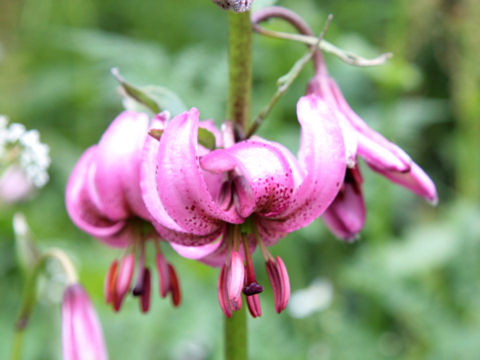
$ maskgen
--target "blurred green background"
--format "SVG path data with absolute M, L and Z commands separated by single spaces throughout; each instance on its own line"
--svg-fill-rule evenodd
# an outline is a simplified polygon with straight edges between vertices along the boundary
M 363 164 L 368 218 L 360 240 L 350 246 L 332 237 L 320 221 L 287 237 L 270 250 L 284 259 L 289 271 L 293 294 L 316 283 L 318 309 L 303 318 L 292 308 L 279 315 L 275 314 L 270 286 L 261 296 L 263 314 L 260 319 L 249 319 L 249 350 L 251 359 L 480 359 L 480 73 L 480 3 L 475 0 L 386 0 L 281 0 L 276 3 L 300 13 L 318 34 L 329 12 L 336 16 L 325 38 L 341 47 L 368 57 L 391 50 L 396 56 L 384 66 L 373 68 L 353 68 L 326 54 L 330 73 L 336 78 L 350 104 L 371 126 L 405 149 L 436 183 L 440 198 L 439 206 L 432 208 L 421 199 L 374 174 Z M 168 259 L 177 267 L 183 292 L 183 304 L 177 309 L 158 297 L 156 285 L 151 312 L 141 316 L 136 299 L 129 297 L 118 315 L 103 302 L 103 279 L 110 262 L 122 253 L 101 244 L 72 226 L 64 208 L 64 189 L 69 172 L 84 149 L 97 141 L 111 120 L 123 109 L 110 68 L 118 66 L 123 76 L 137 85 L 159 84 L 177 93 L 186 105 L 199 107 L 202 118 L 214 118 L 219 124 L 225 116 L 227 80 L 225 14 L 208 0 L 141 1 L 47 0 L 0 0 L 0 113 L 41 132 L 42 140 L 51 147 L 51 182 L 29 202 L 0 208 L 0 359 L 7 359 L 24 278 L 15 261 L 11 218 L 16 211 L 24 211 L 40 247 L 58 246 L 66 250 L 74 259 L 101 319 L 111 359 L 221 359 L 223 316 L 216 297 L 217 270 L 182 258 L 167 250 Z M 40 299 L 24 338 L 24 359 L 61 359 L 60 314 L 61 282 L 54 277 L 40 286 Z M 257 113 L 275 91 L 275 83 L 306 50 L 301 44 L 254 36 L 254 81 L 253 114 Z M 280 141 L 296 152 L 298 144 L 298 129 L 294 104 L 303 93 L 312 71 L 310 67 L 302 73 L 259 132 L 269 139 Z M 255 254 L 259 283 L 268 284 L 261 257 Z M 286 24 L 274 21 L 268 27 L 291 32 Z

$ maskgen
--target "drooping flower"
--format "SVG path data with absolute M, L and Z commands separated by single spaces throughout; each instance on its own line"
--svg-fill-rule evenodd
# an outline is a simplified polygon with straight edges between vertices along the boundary
M 141 186 L 144 200 L 157 230 L 181 256 L 202 261 L 213 266 L 221 266 L 218 288 L 219 301 L 223 311 L 228 316 L 241 307 L 240 288 L 247 298 L 247 303 L 252 316 L 260 316 L 261 310 L 258 295 L 263 289 L 256 281 L 251 255 L 258 244 L 266 261 L 266 267 L 274 292 L 276 311 L 281 312 L 287 304 L 290 290 L 288 277 L 284 263 L 280 258 L 274 258 L 267 249 L 285 235 L 307 225 L 324 212 L 336 196 L 343 180 L 346 166 L 344 142 L 340 125 L 327 106 L 305 97 L 298 102 L 297 113 L 302 129 L 301 134 L 302 138 L 298 160 L 282 145 L 258 137 L 236 143 L 226 130 L 221 135 L 210 122 L 199 123 L 199 114 L 195 108 L 176 117 L 167 124 L 160 139 L 147 138 L 144 150 Z M 216 134 L 218 149 L 210 151 L 197 143 L 198 126 L 207 128 Z M 154 121 L 151 129 L 163 128 L 163 124 Z
M 126 111 L 118 116 L 107 129 L 98 144 L 87 149 L 81 157 L 72 172 L 67 185 L 66 196 L 66 207 L 72 221 L 82 230 L 111 246 L 126 249 L 121 261 L 114 260 L 110 267 L 105 280 L 105 296 L 107 303 L 111 303 L 115 311 L 119 310 L 125 296 L 130 290 L 136 262 L 137 262 L 137 277 L 132 293 L 139 297 L 142 311 L 147 311 L 149 307 L 151 282 L 150 271 L 145 262 L 145 245 L 147 240 L 152 239 L 156 249 L 156 265 L 160 280 L 160 294 L 163 298 L 170 292 L 175 306 L 180 303 L 180 291 L 175 270 L 164 258 L 159 245 L 160 237 L 149 224 L 150 216 L 142 200 L 140 189 L 140 168 L 143 143 L 147 134 L 149 119 L 146 114 Z
M 391 181 L 406 188 L 434 204 L 438 201 L 436 189 L 434 183 L 424 171 L 400 148 L 369 127 L 349 106 L 335 81 L 328 75 L 323 63 L 317 70 L 314 77 L 310 82 L 306 93 L 313 101 L 327 105 L 335 115 L 340 123 L 344 135 L 348 168 L 346 172 L 342 188 L 333 202 L 323 215 L 324 222 L 336 236 L 351 241 L 363 227 L 365 221 L 366 211 L 361 186 L 363 181 L 357 163 L 357 157 L 362 157 L 370 168 L 384 176 Z
M 72 284 L 67 287 L 64 294 L 62 306 L 62 351 L 64 360 L 106 360 L 108 357 L 101 327 L 98 317 L 91 303 L 87 294 L 80 284 Z

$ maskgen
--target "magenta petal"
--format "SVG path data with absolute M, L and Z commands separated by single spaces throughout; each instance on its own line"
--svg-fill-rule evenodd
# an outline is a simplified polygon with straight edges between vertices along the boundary
M 301 147 L 299 153 L 300 164 L 304 167 L 306 175 L 302 183 L 294 195 L 294 202 L 284 214 L 274 221 L 260 220 L 260 228 L 262 237 L 269 245 L 285 233 L 289 233 L 307 225 L 323 213 L 333 200 L 339 191 L 344 178 L 346 167 L 346 160 L 344 143 L 342 131 L 337 119 L 323 100 L 315 94 L 301 97 L 297 105 L 297 112 L 299 121 L 302 127 Z
M 412 162 L 409 171 L 404 172 L 386 171 L 377 168 L 371 164 L 367 163 L 373 170 L 381 174 L 390 180 L 410 190 L 416 194 L 423 197 L 435 206 L 438 202 L 438 198 L 436 188 L 433 182 L 430 178 L 416 163 Z
M 305 169 L 302 168 L 299 163 L 295 156 L 284 146 L 276 142 L 266 140 L 258 136 L 252 136 L 251 140 L 256 142 L 260 142 L 265 143 L 275 148 L 282 154 L 284 159 L 288 162 L 288 168 L 292 171 L 293 181 L 294 188 L 297 189 L 302 183 L 305 176 Z
M 151 136 L 148 136 L 145 141 L 142 153 L 141 176 L 140 186 L 143 200 L 151 216 L 155 221 L 157 229 L 161 226 L 176 232 L 184 232 L 185 230 L 176 223 L 168 214 L 160 199 L 157 189 L 157 180 L 156 175 L 157 173 L 156 158 L 159 146 L 159 141 Z M 159 115 L 159 117 L 153 119 L 150 129 L 164 129 L 167 114 L 163 113 Z
M 237 164 L 237 159 L 226 150 L 222 149 L 218 149 L 213 151 L 212 151 L 200 158 L 200 164 L 203 169 L 210 172 L 217 173 L 223 173 L 234 169 Z
M 91 193 L 94 191 L 89 191 L 88 186 L 88 172 L 97 153 L 97 146 L 92 146 L 86 150 L 77 163 L 71 174 L 67 184 L 66 193 L 66 206 L 68 214 L 76 226 L 92 236 L 99 238 L 109 238 L 108 243 L 114 246 L 125 246 L 123 240 L 116 242 L 115 235 L 123 229 L 125 225 L 125 221 L 111 221 L 101 214 L 92 200 Z
M 186 232 L 196 235 L 205 235 L 217 231 L 223 220 L 232 223 L 239 223 L 243 221 L 236 213 L 234 208 L 224 212 L 213 199 L 200 169 L 197 150 L 198 116 L 198 110 L 193 109 L 175 117 L 167 126 L 161 138 L 156 161 L 157 167 L 157 190 L 161 201 L 170 217 Z
M 340 112 L 344 114 L 347 120 L 357 133 L 358 141 L 358 154 L 367 161 L 373 164 L 378 168 L 382 168 L 388 170 L 404 171 L 408 169 L 411 161 L 410 157 L 400 148 L 386 139 L 381 135 L 372 129 L 352 110 L 344 98 L 338 86 L 333 79 L 328 78 L 329 88 L 325 91 L 330 91 L 333 96 Z
M 224 243 L 221 239 L 201 246 L 186 246 L 175 243 L 171 243 L 172 248 L 180 255 L 186 258 L 196 260 L 200 260 L 208 256 L 218 250 Z M 225 256 L 223 255 L 223 261 Z
M 129 111 L 124 111 L 114 120 L 103 135 L 98 145 L 98 151 L 95 161 L 96 165 L 95 182 L 101 202 L 103 212 L 112 220 L 123 219 L 133 214 L 148 220 L 149 216 L 141 198 L 140 185 L 140 169 L 141 151 L 147 132 L 149 119 L 146 114 Z
M 99 360 L 105 360 L 108 358 L 101 327 L 98 317 L 86 293 L 78 283 L 67 287 L 65 291 L 62 306 L 62 351 L 64 360 L 88 360 L 92 359 Z
M 365 159 L 366 162 L 373 164 L 377 167 L 382 169 L 394 171 L 404 171 L 408 170 L 411 163 L 410 157 L 401 159 L 382 144 L 376 141 L 364 134 L 359 132 L 357 133 L 358 143 L 358 155 Z M 399 147 L 397 151 L 402 151 Z M 393 143 L 389 144 L 396 147 Z
M 266 216 L 275 216 L 282 212 L 289 206 L 294 188 L 294 181 L 289 162 L 278 148 L 267 142 L 247 141 L 242 141 L 225 150 L 215 150 L 203 157 L 201 163 L 202 168 L 209 171 L 219 173 L 235 169 L 241 175 L 234 178 L 236 208 L 240 216 L 245 218 L 255 211 Z
M 350 174 L 355 171 L 360 175 L 358 168 L 351 170 L 347 170 L 347 174 L 343 189 L 339 193 L 333 202 L 325 212 L 322 217 L 327 227 L 338 237 L 347 240 L 353 240 L 363 227 L 365 222 L 366 214 L 366 210 L 361 187 L 361 176 L 355 176 Z
M 268 217 L 278 215 L 287 209 L 291 202 L 292 195 L 294 191 L 294 182 L 291 169 L 287 160 L 277 148 L 265 142 L 247 141 L 242 141 L 226 150 L 237 159 L 237 169 L 245 179 L 251 190 L 255 201 L 255 208 L 251 210 Z M 243 218 L 251 214 L 248 213 L 242 213 Z

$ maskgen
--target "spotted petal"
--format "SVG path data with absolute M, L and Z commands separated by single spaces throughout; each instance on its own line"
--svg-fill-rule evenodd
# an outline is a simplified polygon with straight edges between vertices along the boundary
M 260 228 L 263 232 L 262 237 L 273 241 L 286 233 L 294 231 L 309 224 L 316 218 L 321 215 L 334 199 L 339 190 L 344 178 L 346 166 L 345 149 L 342 130 L 337 119 L 328 106 L 319 96 L 312 94 L 301 98 L 297 105 L 297 115 L 302 128 L 301 137 L 301 145 L 299 153 L 299 161 L 306 175 L 302 183 L 294 194 L 294 202 L 287 210 L 274 221 L 262 218 Z
M 185 112 L 172 119 L 165 129 L 160 141 L 156 160 L 157 168 L 156 180 L 157 189 L 161 202 L 169 216 L 186 232 L 196 235 L 206 235 L 217 231 L 224 221 L 232 223 L 240 223 L 244 220 L 236 214 L 235 209 L 223 210 L 214 199 L 208 187 L 198 161 L 198 146 L 197 142 L 198 130 L 198 110 L 193 107 L 189 112 Z

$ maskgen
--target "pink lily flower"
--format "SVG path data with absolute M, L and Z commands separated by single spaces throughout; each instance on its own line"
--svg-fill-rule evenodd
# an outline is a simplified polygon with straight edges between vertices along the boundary
M 332 109 L 341 125 L 344 134 L 348 167 L 343 185 L 335 200 L 325 212 L 323 218 L 326 225 L 335 235 L 348 241 L 353 240 L 363 227 L 366 215 L 366 211 L 361 186 L 363 181 L 357 163 L 357 156 L 362 157 L 370 168 L 384 176 L 391 181 L 398 184 L 423 197 L 431 203 L 436 204 L 438 200 L 436 189 L 434 183 L 429 177 L 401 148 L 387 140 L 380 134 L 370 128 L 349 106 L 335 81 L 326 72 L 325 65 L 321 64 L 315 76 L 311 81 L 307 90 L 307 94 L 316 95 L 316 101 L 325 103 Z
M 101 327 L 98 317 L 91 303 L 87 294 L 80 284 L 74 284 L 67 287 L 64 294 L 62 306 L 62 351 L 64 360 L 106 360 L 108 357 Z
M 110 246 L 127 249 L 120 262 L 115 260 L 108 271 L 105 283 L 105 294 L 106 302 L 111 304 L 116 312 L 120 309 L 123 299 L 130 289 L 136 262 L 138 261 L 137 279 L 134 287 L 133 294 L 140 297 L 141 308 L 144 312 L 148 310 L 150 301 L 150 272 L 145 263 L 145 242 L 152 237 L 156 247 L 156 266 L 158 270 L 161 286 L 160 293 L 163 298 L 172 292 L 175 307 L 180 301 L 180 291 L 175 270 L 162 255 L 159 244 L 160 238 L 153 229 L 145 232 L 149 226 L 150 216 L 143 202 L 140 189 L 140 169 L 143 144 L 147 135 L 149 120 L 147 114 L 125 111 L 114 120 L 103 135 L 99 143 L 87 149 L 81 157 L 73 170 L 68 182 L 66 192 L 66 205 L 70 218 L 79 228 Z
M 151 215 L 153 223 L 157 230 L 181 256 L 202 261 L 213 266 L 221 266 L 218 288 L 219 302 L 227 317 L 241 307 L 240 288 L 246 297 L 250 312 L 254 317 L 260 316 L 261 310 L 258 295 L 264 289 L 256 281 L 251 255 L 258 244 L 266 261 L 267 270 L 274 292 L 276 309 L 279 313 L 284 309 L 288 301 L 290 291 L 288 277 L 283 261 L 272 256 L 266 249 L 287 234 L 307 225 L 324 212 L 334 199 L 339 190 L 344 177 L 346 165 L 344 144 L 341 128 L 327 106 L 307 96 L 299 100 L 297 107 L 302 139 L 298 160 L 282 145 L 264 140 L 258 137 L 235 143 L 225 130 L 222 136 L 209 121 L 200 123 L 198 111 L 194 108 L 173 118 L 164 128 L 160 141 L 152 137 L 146 140 L 144 150 L 141 187 L 145 204 Z M 207 128 L 216 134 L 217 150 L 210 151 L 197 143 L 198 127 Z M 151 129 L 163 128 L 163 124 L 154 121 Z

